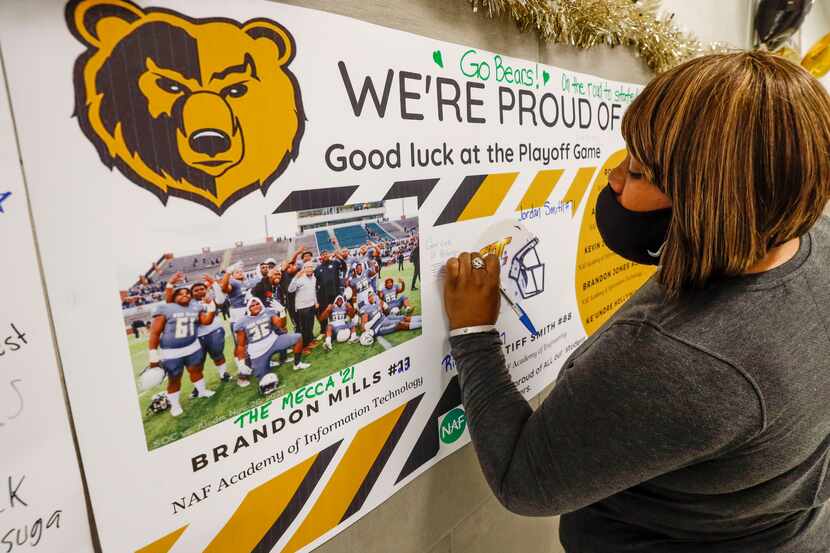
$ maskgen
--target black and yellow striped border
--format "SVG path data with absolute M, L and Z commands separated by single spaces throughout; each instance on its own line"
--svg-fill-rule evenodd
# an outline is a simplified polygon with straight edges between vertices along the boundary
M 465 176 L 433 225 L 439 226 L 491 216 L 497 212 L 520 173 L 508 172 Z M 348 203 L 359 187 L 355 186 L 344 186 L 292 191 L 273 213 L 283 213 L 342 206 Z M 565 173 L 565 169 L 546 169 L 537 172 L 516 207 L 516 211 L 543 207 Z M 381 201 L 412 197 L 417 198 L 419 210 L 431 195 L 440 179 L 431 178 L 414 180 L 396 181 L 390 186 Z M 574 216 L 596 171 L 596 166 L 578 168 L 561 202 L 572 203 L 571 215 Z
M 423 398 L 421 394 L 359 430 L 354 436 L 311 507 L 284 547 L 281 553 L 292 553 L 304 547 L 360 511 Z M 343 442 L 337 442 L 261 485 L 249 491 L 229 519 L 203 551 L 207 553 L 247 552 L 266 553 L 272 550 L 299 516 L 319 485 Z M 184 526 L 137 550 L 136 553 L 168 553 L 188 527 Z

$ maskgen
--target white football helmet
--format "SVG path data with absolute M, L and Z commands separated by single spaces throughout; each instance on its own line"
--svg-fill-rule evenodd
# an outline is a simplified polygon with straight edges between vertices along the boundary
M 346 301 L 351 301 L 351 300 L 353 296 L 353 290 L 350 286 L 346 286 L 344 290 L 343 295 Z
M 351 336 L 351 330 L 347 328 L 342 328 L 337 331 L 336 340 L 338 342 L 344 342 L 348 341 Z
M 506 271 L 507 280 L 502 281 L 514 301 L 519 301 L 528 299 L 543 293 L 545 286 L 545 264 L 541 260 L 537 250 L 540 240 L 521 225 L 514 225 L 511 234 L 511 238 L 504 248 L 501 258 L 502 272 L 509 266 L 509 270 Z
M 359 340 L 362 346 L 371 346 L 374 342 L 374 332 L 371 330 L 365 330 L 360 336 Z
M 394 316 L 398 315 L 400 312 L 400 308 L 396 306 L 397 307 L 392 307 L 390 313 Z
M 262 395 L 267 395 L 276 392 L 279 382 L 279 381 L 275 373 L 268 373 L 259 380 L 259 385 L 260 391 Z
M 170 403 L 166 393 L 164 392 L 160 392 L 152 397 L 151 401 L 147 409 L 148 414 L 156 414 L 164 411 L 170 408 Z
M 147 366 L 139 376 L 139 382 L 140 392 L 146 391 L 162 383 L 166 375 L 165 371 L 160 367 L 151 367 Z

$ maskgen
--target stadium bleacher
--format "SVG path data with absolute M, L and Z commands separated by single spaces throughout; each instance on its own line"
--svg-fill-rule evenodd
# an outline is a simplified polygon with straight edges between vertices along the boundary
M 330 252 L 335 249 L 334 245 L 331 240 L 328 230 L 323 230 L 321 231 L 316 231 L 315 233 L 317 245 L 320 251 L 326 250 Z
M 397 223 L 407 233 L 414 231 L 417 232 L 418 230 L 418 217 L 416 216 L 414 217 L 398 220 Z
M 294 240 L 295 240 L 295 248 L 303 247 L 304 250 L 311 251 L 315 257 L 319 256 L 320 250 L 318 249 L 316 236 L 313 234 L 306 234 L 304 235 L 296 236 Z
M 202 273 L 211 271 L 219 267 L 224 252 L 220 250 L 199 254 L 173 258 L 165 263 L 158 278 L 166 280 L 176 272 L 186 272 L 184 273 L 197 272 Z
M 393 239 L 403 239 L 407 237 L 406 232 L 395 222 L 381 222 L 380 225 L 384 230 L 385 232 L 393 237 Z
M 184 272 L 186 282 L 195 282 L 201 280 L 204 274 L 215 275 L 229 265 L 241 260 L 244 272 L 256 275 L 260 264 L 264 259 L 273 258 L 279 263 L 290 259 L 293 253 L 299 248 L 309 251 L 317 258 L 324 249 L 331 251 L 338 247 L 355 249 L 371 240 L 367 230 L 371 231 L 376 241 L 393 241 L 392 247 L 397 247 L 401 244 L 409 244 L 412 233 L 418 231 L 418 216 L 392 221 L 373 221 L 364 223 L 366 227 L 360 224 L 353 224 L 332 229 L 315 230 L 290 238 L 209 251 L 201 253 L 171 258 L 160 257 L 149 265 L 159 267 L 158 272 L 151 268 L 147 273 L 150 282 L 138 283 L 121 293 L 122 306 L 125 322 L 128 327 L 136 320 L 150 320 L 153 305 L 163 300 L 162 294 L 164 282 L 177 272 Z M 409 256 L 408 245 L 404 255 Z
M 268 242 L 247 246 L 238 247 L 231 249 L 230 264 L 242 261 L 244 270 L 248 270 L 257 266 L 264 260 L 268 258 L 274 258 L 278 263 L 290 256 L 290 243 L 286 241 L 280 242 Z
M 318 256 L 323 249 L 331 250 L 336 249 L 328 230 L 319 230 L 315 232 L 299 236 L 289 241 L 274 241 L 219 250 L 173 258 L 163 263 L 162 269 L 158 274 L 152 275 L 153 281 L 167 281 L 175 272 L 183 272 L 188 281 L 197 280 L 204 274 L 212 274 L 218 272 L 227 253 L 229 256 L 226 265 L 241 260 L 246 271 L 256 267 L 265 258 L 273 258 L 279 261 L 290 258 L 295 248 L 301 246 Z M 366 228 L 378 235 L 380 240 L 393 240 L 407 238 L 412 228 L 417 231 L 418 217 L 414 217 L 391 222 L 368 222 L 365 229 L 362 225 L 351 225 L 334 229 L 334 234 L 340 247 L 355 248 L 370 240 Z
M 390 234 L 377 223 L 375 222 L 371 222 L 366 224 L 367 231 L 373 232 L 378 236 L 380 240 L 392 240 L 395 238 Z
M 346 248 L 355 248 L 365 243 L 370 239 L 364 228 L 360 225 L 351 225 L 349 226 L 339 227 L 334 229 L 335 235 L 340 246 Z

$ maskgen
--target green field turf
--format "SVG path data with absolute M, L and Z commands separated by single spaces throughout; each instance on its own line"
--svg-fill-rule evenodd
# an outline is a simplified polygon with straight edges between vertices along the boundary
M 208 355 L 205 364 L 204 376 L 209 389 L 217 392 L 213 397 L 192 399 L 190 395 L 193 388 L 186 371 L 182 379 L 181 402 L 184 413 L 175 419 L 167 411 L 157 414 L 147 414 L 147 407 L 155 394 L 166 389 L 166 379 L 162 384 L 138 395 L 148 448 L 150 450 L 160 447 L 235 416 L 267 401 L 259 392 L 254 382 L 246 388 L 240 388 L 235 379 L 237 370 L 230 330 L 230 321 L 222 321 L 226 334 L 225 358 L 232 380 L 226 383 L 220 381 L 214 364 Z M 320 345 L 303 359 L 312 366 L 302 371 L 294 371 L 290 351 L 288 362 L 274 369 L 280 380 L 278 391 L 267 399 L 275 399 L 304 385 L 316 381 L 342 369 L 356 364 L 384 351 L 383 346 L 376 341 L 369 348 L 356 343 L 334 343 L 333 351 L 324 350 L 321 339 Z M 420 280 L 414 293 L 409 288 L 414 267 L 406 262 L 404 271 L 397 271 L 397 264 L 382 268 L 382 278 L 402 276 L 406 284 L 405 294 L 414 308 L 413 315 L 421 315 Z M 137 340 L 131 333 L 128 339 L 134 374 L 136 378 L 148 364 L 147 334 L 143 333 Z M 422 329 L 408 331 L 400 331 L 384 337 L 393 347 L 419 336 Z M 315 325 L 316 335 L 322 333 L 319 322 Z M 289 329 L 294 328 L 289 319 Z

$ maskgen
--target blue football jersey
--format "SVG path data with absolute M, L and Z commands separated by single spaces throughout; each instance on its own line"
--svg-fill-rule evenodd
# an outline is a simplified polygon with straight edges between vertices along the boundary
M 381 291 L 384 297 L 384 301 L 389 302 L 395 301 L 398 296 L 398 286 L 394 284 L 391 288 L 383 287 Z
M 374 255 L 372 250 L 368 250 L 365 254 L 358 253 L 355 257 L 356 262 L 363 264 L 368 267 L 370 264 L 370 262 L 374 260 Z
M 252 358 L 258 357 L 268 350 L 273 342 L 281 332 L 274 328 L 272 324 L 271 318 L 280 315 L 272 309 L 268 308 L 263 310 L 256 316 L 247 315 L 234 325 L 234 332 L 242 330 L 246 333 L 248 355 Z
M 197 338 L 197 331 L 199 324 L 198 318 L 203 308 L 197 303 L 192 303 L 187 306 L 182 306 L 176 303 L 167 303 L 159 304 L 153 312 L 153 316 L 165 316 L 165 325 L 161 335 L 160 346 L 165 349 L 174 349 L 191 345 Z
M 371 281 L 368 277 L 366 270 L 360 275 L 354 274 L 349 283 L 355 288 L 357 299 L 359 303 L 366 302 L 369 291 L 374 289 Z
M 197 335 L 200 337 L 205 336 L 223 327 L 222 326 L 218 316 L 214 316 L 213 322 L 209 325 L 205 325 L 199 324 L 197 330 Z M 205 304 L 201 301 L 193 299 L 191 302 L 191 307 L 201 310 L 206 310 L 208 304 Z
M 229 283 L 231 290 L 227 295 L 230 303 L 230 307 L 235 308 L 244 308 L 246 305 L 246 295 L 247 287 L 241 282 L 231 277 Z
M 370 321 L 376 314 L 380 312 L 380 304 L 376 299 L 375 303 L 369 303 L 368 301 L 361 306 L 359 311 L 361 315 L 368 315 Z
M 329 320 L 332 325 L 341 324 L 346 323 L 348 314 L 344 303 L 342 307 L 338 307 L 337 304 L 333 304 Z

